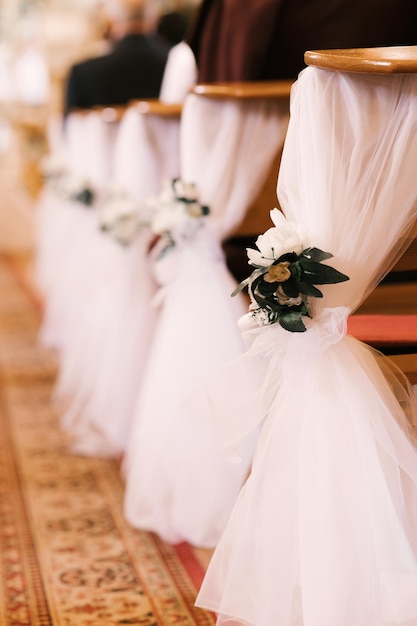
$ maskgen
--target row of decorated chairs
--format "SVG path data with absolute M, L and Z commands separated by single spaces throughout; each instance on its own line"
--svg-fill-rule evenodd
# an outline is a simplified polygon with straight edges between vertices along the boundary
M 72 449 L 81 454 L 123 456 L 123 471 L 126 482 L 125 512 L 132 524 L 155 531 L 171 542 L 186 540 L 197 546 L 214 547 L 249 470 L 252 446 L 249 442 L 244 464 L 236 465 L 223 458 L 214 432 L 195 413 L 193 394 L 217 369 L 245 350 L 236 322 L 247 310 L 244 296 L 229 297 L 237 285 L 226 266 L 221 243 L 235 233 L 264 189 L 269 173 L 282 148 L 288 121 L 290 82 L 272 84 L 194 87 L 181 105 L 164 102 L 134 102 L 126 108 L 73 112 L 65 122 L 64 168 L 53 161 L 46 166 L 48 180 L 39 209 L 38 280 L 45 300 L 44 319 L 41 335 L 43 343 L 58 350 L 60 370 L 53 398 L 62 413 L 61 423 L 72 439 Z M 267 225 L 270 205 L 259 220 Z
M 41 341 L 58 352 L 59 373 L 54 396 L 75 452 L 100 456 L 122 456 L 126 484 L 125 513 L 133 525 L 155 531 L 170 542 L 188 541 L 197 546 L 214 547 L 220 537 L 240 489 L 249 472 L 258 432 L 246 438 L 240 465 L 230 463 L 220 451 L 218 430 L 212 426 L 203 386 L 225 365 L 246 351 L 237 323 L 248 307 L 243 295 L 229 297 L 237 285 L 227 269 L 222 244 L 235 238 L 262 233 L 270 226 L 269 211 L 277 205 L 275 190 L 279 163 L 288 125 L 291 82 L 195 86 L 181 103 L 157 101 L 135 102 L 126 107 L 73 112 L 66 121 L 62 156 L 46 165 L 47 182 L 39 207 L 37 276 L 45 302 Z M 334 195 L 334 211 L 356 211 L 353 194 L 362 183 L 363 172 L 352 169 L 346 190 L 340 182 L 320 197 L 313 196 L 318 184 L 325 186 L 325 167 L 313 178 L 308 178 L 309 159 L 312 173 L 323 156 L 318 134 L 315 154 L 308 153 L 301 163 L 287 159 L 283 175 L 292 194 L 300 194 L 309 230 L 316 234 L 315 218 L 318 204 L 328 202 L 327 192 Z M 395 357 L 412 383 L 417 384 L 417 334 L 405 332 L 395 346 L 405 342 L 408 354 Z M 370 253 L 360 245 L 361 228 L 375 229 L 374 237 L 385 235 L 377 221 L 364 219 L 352 236 L 357 239 L 357 258 Z M 368 316 L 358 316 L 348 323 L 366 340 Z M 313 134 L 290 139 L 310 148 L 314 132 L 306 122 L 302 130 Z M 359 139 L 354 149 L 348 144 L 341 147 L 358 159 L 358 168 L 366 166 L 356 151 L 365 150 Z M 396 232 L 409 243 L 414 241 L 410 229 L 400 226 Z M 319 224 L 324 232 L 335 216 L 329 209 Z M 371 287 L 366 286 L 349 306 L 355 309 Z M 225 376 L 221 388 L 225 398 L 233 390 Z M 341 156 L 336 152 L 325 165 L 330 168 Z M 395 316 L 395 322 L 413 324 L 413 319 Z M 285 194 L 279 197 L 284 206 L 289 201 Z
M 388 272 L 408 242 L 417 218 L 417 188 L 415 184 L 415 161 L 417 154 L 417 47 L 403 48 L 318 51 L 305 54 L 309 66 L 299 77 L 291 95 L 291 114 L 280 167 L 277 192 L 285 218 L 274 212 L 275 229 L 256 242 L 259 250 L 249 253 L 253 268 L 248 284 L 254 306 L 240 323 L 249 347 L 243 357 L 233 362 L 206 386 L 214 417 L 223 427 L 223 441 L 235 451 L 249 433 L 259 433 L 251 471 L 209 565 L 196 604 L 217 613 L 217 626 L 240 625 L 388 626 L 417 624 L 417 548 L 416 515 L 417 495 L 416 398 L 400 372 L 378 353 L 345 332 L 352 314 Z

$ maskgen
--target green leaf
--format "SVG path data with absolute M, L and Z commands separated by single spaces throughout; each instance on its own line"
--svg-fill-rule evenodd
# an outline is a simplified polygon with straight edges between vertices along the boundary
M 343 282 L 349 280 L 349 277 L 330 266 L 325 265 L 315 261 L 301 260 L 300 265 L 303 270 L 303 279 L 313 284 L 333 284 Z
M 175 243 L 173 240 L 169 240 L 159 253 L 157 259 L 158 257 L 158 260 L 163 258 L 175 247 Z
M 263 268 L 258 268 L 253 271 L 248 278 L 243 281 L 237 286 L 233 292 L 232 291 L 231 297 L 234 297 L 236 295 L 246 287 L 252 283 L 260 276 L 261 276 L 268 271 L 268 268 L 262 267 Z
M 250 281 L 248 279 L 246 282 L 246 280 L 237 285 L 237 286 L 231 294 L 231 297 L 233 297 L 237 295 L 239 293 L 248 285 Z
M 279 284 L 281 287 L 286 296 L 292 298 L 297 298 L 299 294 L 300 291 L 298 287 L 298 281 L 295 285 L 291 279 L 287 281 Z
M 297 281 L 301 280 L 302 276 L 302 270 L 299 263 L 297 262 L 293 262 L 295 263 L 291 263 L 288 269 L 290 270 L 292 279 Z
M 253 297 L 259 306 L 263 308 L 269 308 L 274 311 L 279 313 L 281 311 L 282 307 L 277 300 L 273 297 L 266 298 L 260 294 L 256 291 L 252 293 Z
M 297 261 L 298 255 L 294 252 L 289 252 L 282 255 L 277 259 L 275 260 L 273 264 L 275 265 L 284 262 L 288 261 L 288 262 L 292 263 Z
M 322 298 L 323 296 L 322 292 L 307 281 L 300 281 L 296 284 L 298 285 L 299 292 L 303 294 L 304 295 L 318 298 Z
M 72 196 L 72 199 L 76 202 L 83 204 L 86 206 L 91 207 L 94 201 L 94 195 L 93 191 L 86 187 L 82 190 L 80 192 L 76 193 Z
M 252 286 L 251 285 L 250 292 L 250 293 L 253 298 L 260 307 L 265 308 L 268 302 L 268 300 L 261 294 L 259 294 L 258 290 Z
M 256 286 L 259 292 L 267 297 L 268 297 L 272 296 L 275 292 L 277 288 L 278 283 L 274 282 L 275 283 L 271 283 L 264 281 L 262 277 L 256 285 Z
M 347 281 L 351 279 L 346 275 L 342 273 L 334 268 L 329 266 L 324 266 L 327 268 L 326 273 L 327 280 L 327 284 L 334 284 Z
M 279 324 L 286 330 L 293 332 L 304 332 L 307 330 L 302 320 L 302 313 L 289 311 L 282 314 L 279 318 Z
M 306 258 L 310 260 L 319 262 L 333 257 L 334 255 L 330 253 L 314 247 L 311 247 L 304 250 L 298 258 Z

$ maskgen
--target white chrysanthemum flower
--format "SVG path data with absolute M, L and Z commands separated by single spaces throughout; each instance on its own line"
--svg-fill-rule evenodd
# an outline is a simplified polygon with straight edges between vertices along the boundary
M 120 215 L 117 221 L 112 225 L 111 232 L 112 236 L 118 241 L 123 244 L 131 244 L 135 239 L 141 226 L 141 222 L 138 214 L 133 214 Z
M 194 183 L 187 182 L 182 179 L 178 178 L 173 181 L 172 185 L 174 193 L 177 197 L 184 198 L 188 200 L 192 200 L 198 202 L 198 196 L 196 187 Z
M 168 180 L 164 180 L 162 184 L 162 189 L 158 196 L 155 196 L 149 199 L 151 203 L 165 204 L 166 203 L 168 204 L 175 201 L 176 197 L 172 182 Z
M 247 252 L 250 264 L 263 267 L 267 267 L 275 260 L 284 254 L 292 252 L 299 254 L 307 247 L 307 239 L 306 234 L 294 221 L 287 221 L 285 217 L 279 210 L 275 208 L 270 213 L 274 226 L 258 237 L 256 243 L 258 250 L 248 248 Z
M 159 235 L 173 231 L 179 224 L 188 218 L 182 203 L 172 202 L 160 206 L 158 210 L 155 211 L 151 218 L 150 228 L 153 233 Z
M 187 183 L 180 178 L 173 181 L 165 181 L 160 194 L 156 197 L 147 198 L 146 206 L 150 230 L 156 235 L 168 238 L 171 246 L 192 238 L 201 226 L 201 218 L 208 213 L 208 208 L 200 205 L 195 185 Z
M 107 187 L 106 200 L 101 203 L 98 208 L 100 226 L 105 230 L 111 229 L 119 220 L 125 221 L 128 218 L 136 222 L 140 222 L 140 203 L 132 197 L 126 188 L 118 183 L 114 182 Z
M 67 197 L 72 197 L 80 193 L 86 189 L 90 189 L 90 184 L 87 178 L 83 176 L 70 172 L 61 178 L 59 185 L 59 189 L 62 194 Z
M 257 325 L 261 326 L 268 325 L 271 323 L 269 312 L 265 309 L 263 308 L 257 308 L 251 312 L 251 315 Z

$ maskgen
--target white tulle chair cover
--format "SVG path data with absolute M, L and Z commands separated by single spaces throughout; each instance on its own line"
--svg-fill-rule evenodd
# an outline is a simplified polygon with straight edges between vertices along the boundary
M 36 210 L 36 220 L 35 277 L 38 290 L 45 296 L 51 281 L 55 275 L 54 266 L 55 262 L 59 262 L 61 255 L 56 252 L 60 250 L 61 241 L 55 242 L 57 236 L 54 218 L 58 222 L 63 213 L 58 211 L 57 206 L 60 202 L 60 198 L 52 183 L 45 182 Z M 82 124 L 79 123 L 81 118 L 73 116 L 68 120 L 67 133 L 63 133 L 62 122 L 59 130 L 60 142 L 56 141 L 51 152 L 52 159 L 56 159 L 57 163 L 68 169 L 75 160 L 73 154 L 74 150 L 73 146 L 77 144 L 77 135 L 82 137 Z
M 35 275 L 37 286 L 44 299 L 44 312 L 40 338 L 43 344 L 50 347 L 59 348 L 65 335 L 64 329 L 60 325 L 59 312 L 65 305 L 62 295 L 63 291 L 69 292 L 63 284 L 63 273 L 69 268 L 78 235 L 80 223 L 84 224 L 85 218 L 82 211 L 61 192 L 55 180 L 45 183 L 37 208 Z M 88 155 L 85 149 L 85 127 L 86 119 L 84 115 L 74 113 L 68 117 L 62 130 L 62 149 L 52 153 L 52 159 L 62 166 L 64 172 L 87 180 Z
M 268 175 L 274 158 L 283 145 L 289 117 L 288 102 L 273 99 L 269 100 L 231 100 L 221 101 L 190 94 L 185 101 L 181 129 L 181 153 L 182 177 L 187 181 L 193 182 L 197 185 L 201 201 L 210 206 L 210 218 L 217 236 L 221 240 L 226 239 L 243 220 L 248 209 L 262 188 Z
M 162 102 L 169 103 L 178 103 L 183 102 L 189 90 L 195 83 L 197 79 L 197 68 L 194 55 L 190 47 L 184 42 L 180 42 L 170 50 L 162 82 L 159 98 Z
M 159 116 L 155 114 L 142 114 L 139 108 L 132 106 L 127 111 L 121 122 L 118 139 L 115 148 L 115 161 L 118 173 L 114 177 L 116 181 L 126 187 L 135 198 L 144 201 L 147 197 L 158 193 L 161 186 L 161 180 L 177 177 L 180 169 L 179 160 L 179 134 L 180 118 L 176 116 Z
M 114 142 L 116 128 L 103 120 L 99 112 L 87 112 L 79 115 L 82 121 L 83 132 L 78 148 L 81 154 L 76 170 L 84 177 L 94 194 L 93 205 L 88 207 L 76 202 L 68 202 L 67 210 L 71 215 L 72 220 L 71 229 L 66 232 L 66 240 L 62 244 L 66 258 L 66 265 L 60 269 L 59 285 L 54 294 L 54 305 L 55 317 L 59 320 L 60 340 L 60 371 L 55 392 L 56 399 L 72 403 L 74 395 L 88 382 L 88 363 L 92 356 L 89 351 L 89 347 L 95 336 L 96 331 L 104 314 L 97 306 L 103 282 L 110 282 L 117 273 L 116 267 L 109 272 L 108 258 L 111 253 L 113 242 L 109 241 L 99 232 L 96 208 L 100 201 L 104 187 L 108 182 L 112 168 L 112 146 Z
M 272 104 L 224 105 L 189 96 L 186 101 L 181 124 L 181 178 L 198 184 L 201 200 L 210 207 L 210 215 L 194 238 L 178 245 L 168 255 L 155 263 L 155 274 L 160 287 L 161 312 L 133 424 L 124 466 L 126 479 L 125 514 L 133 525 L 157 532 L 168 542 L 186 541 L 199 546 L 212 547 L 217 543 L 239 490 L 249 471 L 252 447 L 249 442 L 242 464 L 234 464 L 221 453 L 219 443 L 192 405 L 190 398 L 203 381 L 219 367 L 243 351 L 243 344 L 236 323 L 244 309 L 244 299 L 230 297 L 235 285 L 227 270 L 221 248 L 221 241 L 243 217 L 263 182 L 284 135 L 288 112 L 281 117 Z M 258 157 L 267 143 L 267 154 Z
M 112 239 L 110 235 L 97 235 L 105 257 L 101 256 L 101 276 L 97 280 L 96 292 L 101 296 L 96 305 L 89 299 L 92 313 L 88 335 L 82 342 L 90 345 L 83 367 L 83 385 L 79 387 L 64 420 L 65 425 L 75 437 L 74 449 L 81 454 L 112 456 L 121 454 L 125 449 L 131 420 L 153 334 L 156 316 L 152 303 L 156 287 L 149 265 L 147 254 L 150 243 L 150 232 L 141 228 L 136 239 L 128 247 L 123 247 Z M 158 193 L 161 178 L 178 176 L 178 119 L 144 115 L 135 107 L 130 107 L 122 119 L 114 148 L 112 182 L 127 191 L 139 207 L 149 195 Z
M 278 196 L 286 217 L 309 229 L 312 245 L 334 253 L 331 264 L 351 277 L 349 282 L 324 287 L 324 298 L 315 304 L 313 317 L 306 333 L 290 333 L 276 325 L 254 329 L 247 316 L 241 322 L 250 347 L 245 356 L 221 373 L 226 391 L 211 389 L 218 406 L 218 417 L 224 420 L 225 445 L 233 446 L 264 418 L 250 478 L 245 485 L 209 567 L 196 603 L 219 613 L 218 624 L 243 624 L 253 626 L 417 626 L 417 454 L 408 429 L 417 414 L 414 395 L 389 368 L 380 369 L 376 352 L 345 334 L 346 318 L 393 263 L 403 239 L 417 215 L 417 190 L 414 167 L 417 157 L 417 77 L 412 75 L 387 76 L 343 74 L 308 67 L 300 76 L 292 96 L 291 119 L 280 170 Z

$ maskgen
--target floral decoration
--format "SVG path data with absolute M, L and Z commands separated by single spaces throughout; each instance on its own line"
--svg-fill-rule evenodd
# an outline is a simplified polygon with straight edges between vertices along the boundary
M 193 183 L 187 183 L 178 177 L 169 182 L 165 182 L 161 193 L 158 197 L 149 199 L 147 205 L 149 212 L 148 218 L 150 228 L 153 234 L 163 239 L 162 255 L 182 241 L 192 238 L 202 224 L 202 219 L 209 214 L 209 207 L 200 203 L 196 187 Z
M 58 191 L 67 199 L 73 202 L 89 207 L 93 205 L 95 198 L 95 192 L 91 184 L 87 178 L 71 172 L 65 174 L 60 178 Z
M 108 188 L 105 199 L 98 207 L 100 228 L 104 232 L 106 232 L 113 236 L 115 240 L 124 245 L 129 245 L 135 240 L 142 225 L 146 224 L 141 216 L 141 206 L 139 202 L 135 200 L 126 188 L 117 183 L 112 183 Z
M 44 178 L 55 191 L 65 199 L 77 203 L 90 207 L 95 201 L 96 194 L 89 180 L 83 176 L 67 169 L 63 161 L 58 157 L 49 155 L 43 159 L 41 167 Z
M 251 302 L 249 309 L 254 320 L 260 326 L 273 324 L 277 322 L 286 330 L 294 332 L 303 332 L 307 329 L 302 318 L 311 316 L 308 304 L 308 298 L 320 298 L 324 295 L 315 285 L 333 284 L 348 281 L 349 277 L 330 266 L 321 262 L 334 257 L 331 253 L 312 247 L 305 247 L 306 234 L 302 232 L 295 222 L 288 221 L 278 209 L 274 209 L 270 213 L 274 226 L 257 238 L 256 245 L 259 250 L 247 249 L 249 264 L 255 268 L 251 275 L 239 285 L 232 295 L 236 294 L 247 286 Z

